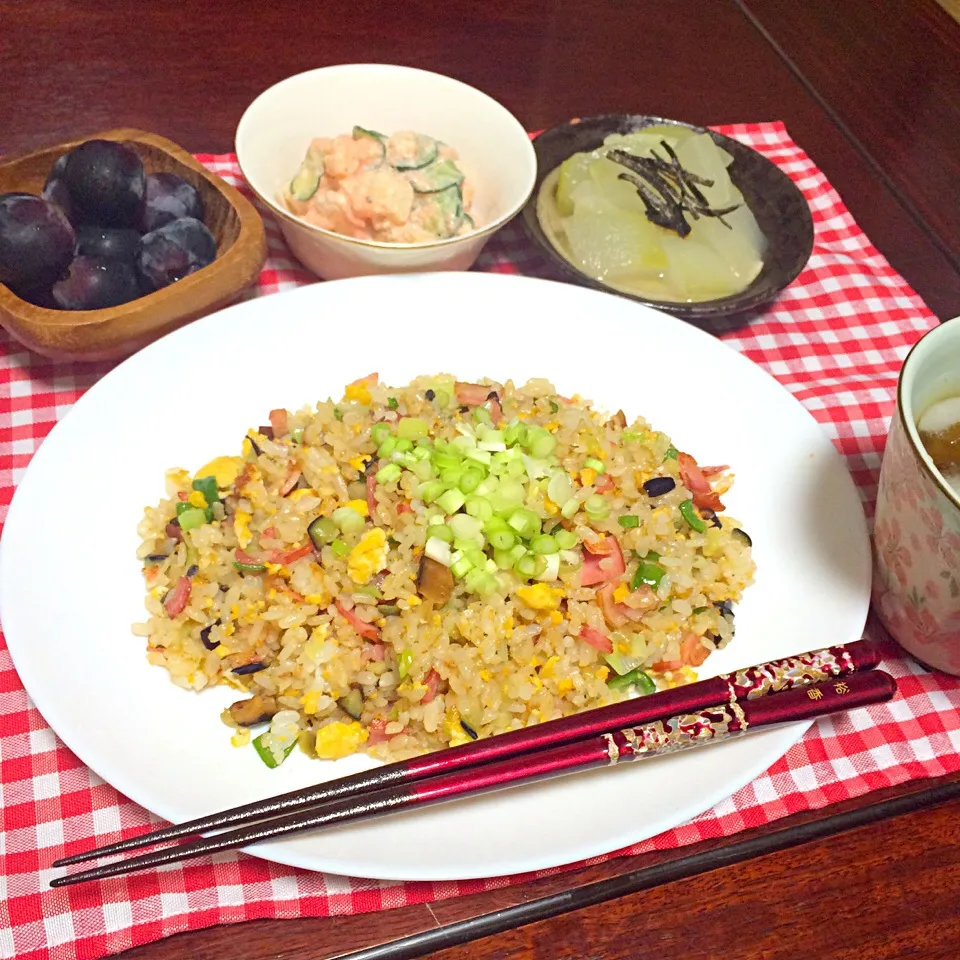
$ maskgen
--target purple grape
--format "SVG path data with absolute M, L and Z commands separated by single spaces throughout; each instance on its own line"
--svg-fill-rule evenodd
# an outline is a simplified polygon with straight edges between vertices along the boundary
M 141 237 L 137 231 L 129 229 L 100 227 L 87 225 L 79 227 L 76 232 L 77 238 L 77 253 L 83 255 L 123 261 L 132 265 L 136 263 L 141 247 Z
M 187 217 L 203 221 L 204 206 L 201 196 L 195 187 L 182 178 L 174 174 L 162 172 L 146 176 L 145 205 L 142 226 L 143 233 L 150 232 L 176 219 Z
M 216 240 L 204 224 L 193 218 L 179 218 L 143 236 L 139 264 L 139 272 L 144 290 L 151 291 L 160 289 L 208 265 L 215 259 L 217 251 Z
M 132 148 L 120 142 L 101 140 L 90 140 L 79 145 L 68 154 L 61 178 L 68 189 L 80 222 L 102 226 L 136 228 L 141 223 L 145 199 L 145 172 L 140 158 Z
M 21 299 L 34 305 L 49 309 L 60 309 L 53 296 L 52 289 L 50 284 L 42 284 L 42 285 L 26 288 L 16 288 L 13 292 Z
M 54 300 L 62 310 L 90 310 L 116 306 L 141 296 L 135 272 L 129 264 L 117 260 L 79 255 L 72 261 L 67 276 L 53 285 L 52 292 Z
M 48 284 L 62 275 L 74 254 L 75 233 L 68 219 L 60 208 L 44 199 L 27 194 L 10 193 L 0 195 L 0 283 L 25 289 Z
M 73 223 L 76 218 L 76 213 L 73 202 L 68 189 L 63 180 L 63 174 L 66 164 L 67 154 L 63 154 L 54 164 L 44 184 L 41 195 L 44 199 L 57 205 Z

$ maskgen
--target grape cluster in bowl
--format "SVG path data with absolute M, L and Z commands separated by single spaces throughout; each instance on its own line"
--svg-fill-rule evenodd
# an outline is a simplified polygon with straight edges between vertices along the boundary
M 22 299 L 40 306 L 65 310 L 90 310 L 116 306 L 154 292 L 212 263 L 217 255 L 216 239 L 203 222 L 204 207 L 202 198 L 194 186 L 172 172 L 147 174 L 139 155 L 129 146 L 118 141 L 94 139 L 78 145 L 55 161 L 40 196 L 24 193 L 0 193 L 0 280 Z

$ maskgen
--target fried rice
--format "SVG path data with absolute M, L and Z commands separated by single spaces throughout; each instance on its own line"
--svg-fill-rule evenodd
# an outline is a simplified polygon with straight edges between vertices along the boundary
M 133 631 L 147 640 L 148 662 L 167 669 L 174 684 L 196 692 L 221 683 L 237 689 L 238 699 L 222 716 L 237 747 L 252 742 L 268 767 L 282 763 L 296 745 L 313 758 L 335 759 L 360 750 L 390 761 L 533 724 L 696 679 L 695 668 L 734 637 L 734 607 L 754 576 L 750 539 L 720 500 L 733 481 L 727 466 L 702 466 L 644 420 L 604 414 L 579 397 L 561 397 L 548 381 L 463 383 L 448 375 L 421 376 L 405 387 L 388 387 L 373 375 L 348 385 L 343 398 L 294 411 L 271 410 L 270 424 L 249 430 L 238 456 L 220 456 L 194 473 L 175 468 L 166 475 L 167 498 L 147 509 L 139 528 L 149 619 Z

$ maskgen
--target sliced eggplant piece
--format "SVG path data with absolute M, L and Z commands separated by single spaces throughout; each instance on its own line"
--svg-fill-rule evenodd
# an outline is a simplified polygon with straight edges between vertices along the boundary
M 292 197 L 299 201 L 306 201 L 313 197 L 319 186 L 320 179 L 322 175 L 322 169 L 318 171 L 315 167 L 309 166 L 305 160 L 291 181 L 289 187 Z
M 438 605 L 444 605 L 450 598 L 454 588 L 454 576 L 449 568 L 431 558 L 424 555 L 420 563 L 417 578 L 417 588 L 420 596 Z
M 337 701 L 339 707 L 346 713 L 355 720 L 359 720 L 362 714 L 364 702 L 362 692 L 356 688 L 352 688 L 348 693 Z
M 249 675 L 267 669 L 267 664 L 263 661 L 256 660 L 236 666 L 232 668 L 232 672 L 236 675 Z
M 386 151 L 386 159 L 396 170 L 418 170 L 426 167 L 437 159 L 438 149 L 438 142 L 427 135 L 416 133 L 395 135 L 387 140 Z
M 208 650 L 215 650 L 219 645 L 219 641 L 213 641 L 209 638 L 214 625 L 210 624 L 201 629 L 199 637 L 204 647 Z M 220 623 L 219 619 L 216 623 Z
M 332 519 L 323 516 L 315 518 L 308 526 L 307 531 L 309 536 L 316 550 L 318 551 L 322 550 L 323 546 L 333 542 L 339 535 L 339 529 Z
M 464 175 L 454 162 L 448 159 L 444 159 L 432 163 L 421 169 L 412 171 L 409 178 L 415 192 L 420 193 L 436 193 L 454 186 L 458 186 L 464 181 Z
M 251 726 L 270 720 L 278 711 L 278 704 L 274 698 L 263 696 L 258 694 L 250 698 L 237 701 L 229 707 L 230 718 L 235 723 L 241 726 Z

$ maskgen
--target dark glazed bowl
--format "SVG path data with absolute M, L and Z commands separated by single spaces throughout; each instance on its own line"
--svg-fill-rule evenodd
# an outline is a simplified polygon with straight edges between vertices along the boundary
M 676 316 L 693 321 L 724 317 L 755 309 L 771 301 L 800 274 L 812 253 L 814 236 L 812 217 L 805 198 L 789 177 L 774 164 L 748 146 L 716 132 L 694 125 L 657 117 L 630 115 L 606 115 L 573 120 L 546 130 L 533 141 L 539 169 L 535 188 L 523 211 L 523 222 L 529 234 L 545 255 L 566 278 L 582 285 L 620 295 Z M 537 214 L 537 197 L 545 178 L 573 153 L 595 150 L 609 134 L 630 134 L 650 125 L 674 125 L 710 135 L 716 143 L 735 158 L 729 170 L 733 182 L 743 195 L 769 245 L 761 272 L 745 290 L 726 297 L 691 303 L 650 299 L 618 290 L 580 271 L 555 248 L 541 227 Z

